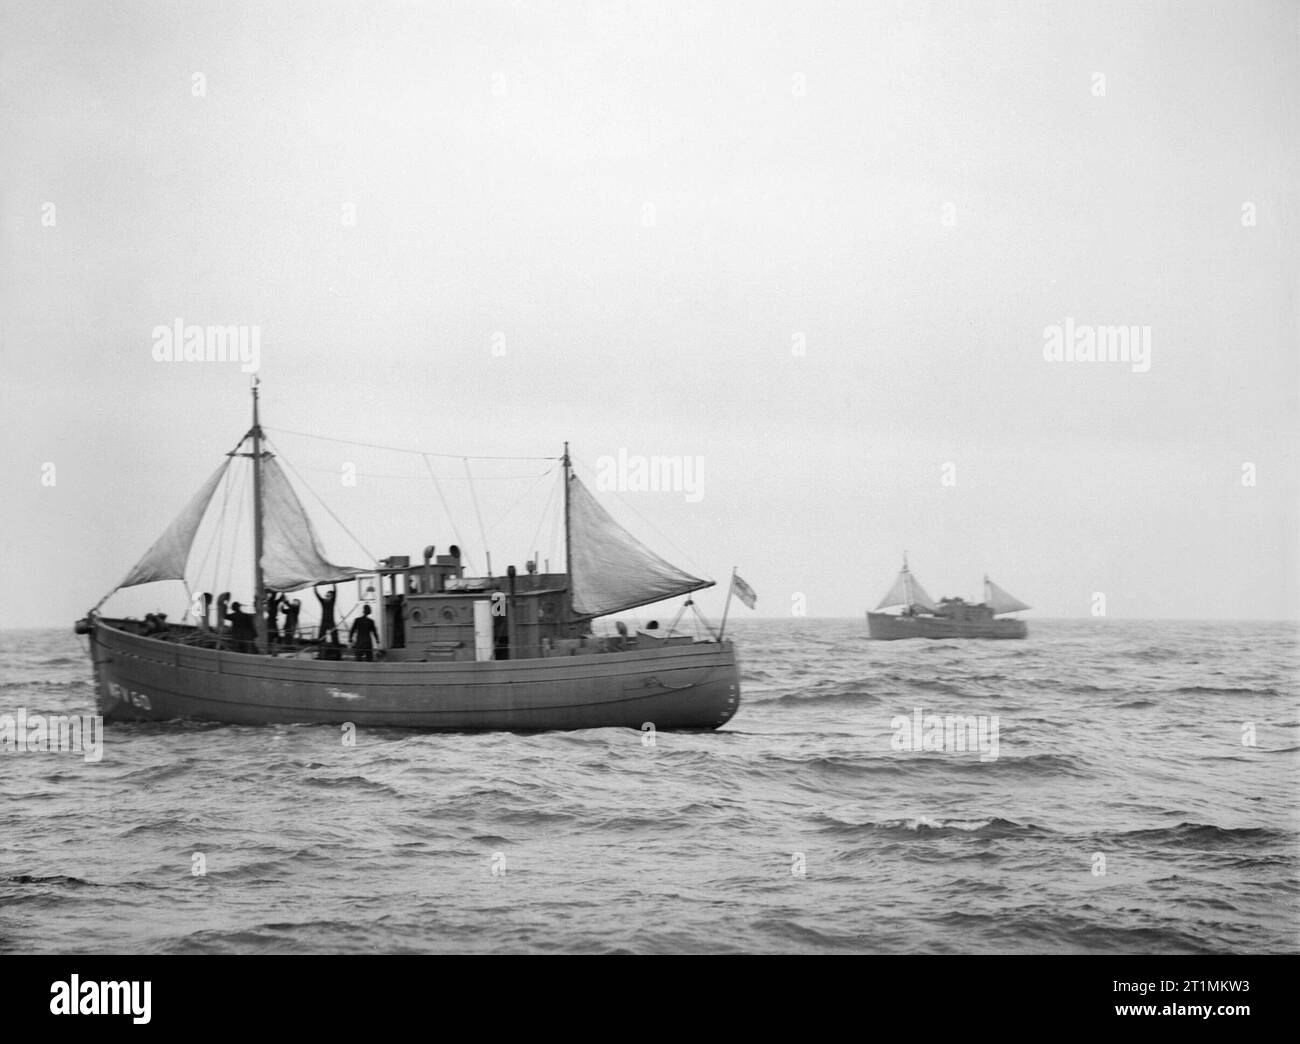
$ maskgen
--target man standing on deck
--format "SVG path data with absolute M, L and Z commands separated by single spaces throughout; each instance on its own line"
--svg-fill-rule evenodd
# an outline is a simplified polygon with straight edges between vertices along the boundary
M 318 641 L 324 641 L 335 625 L 334 620 L 335 604 L 337 596 L 337 585 L 334 585 L 333 590 L 322 598 L 317 586 L 313 590 L 320 604 L 321 617 L 318 635 Z
M 363 615 L 354 622 L 348 635 L 354 647 L 356 661 L 374 661 L 373 642 L 377 632 L 377 628 L 371 617 L 371 607 L 367 604 L 363 609 Z
M 284 610 L 284 624 L 283 637 L 286 644 L 293 644 L 296 640 L 296 635 L 301 604 L 299 599 L 295 598 L 287 604 Z
M 277 592 L 269 592 L 266 597 L 266 609 L 268 646 L 272 645 L 279 640 L 279 632 L 278 619 L 281 608 L 285 601 L 284 596 Z
M 234 601 L 231 605 L 231 612 L 225 617 L 231 624 L 231 634 L 236 652 L 252 654 L 256 652 L 256 627 L 252 614 L 241 612 L 241 604 Z

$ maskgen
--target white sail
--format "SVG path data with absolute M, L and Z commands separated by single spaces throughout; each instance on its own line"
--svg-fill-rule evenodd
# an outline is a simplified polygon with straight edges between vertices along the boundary
M 317 583 L 338 582 L 372 570 L 335 565 L 326 559 L 315 530 L 301 503 L 275 459 L 264 460 L 262 467 L 263 543 L 262 565 L 264 584 L 268 591 L 290 591 Z
M 937 610 L 937 606 L 912 575 L 905 564 L 890 590 L 877 606 L 876 610 L 898 606 L 922 608 L 932 612 Z
M 596 501 L 580 480 L 574 476 L 569 478 L 569 533 L 570 555 L 569 570 L 573 611 L 577 616 L 591 617 L 615 613 L 712 586 L 714 582 L 695 577 L 677 568 L 648 549 L 612 518 Z
M 1031 607 L 1012 596 L 986 578 L 985 582 L 986 592 L 985 604 L 989 606 L 996 615 L 1030 609 Z
M 163 580 L 184 579 L 185 569 L 194 540 L 207 508 L 230 463 L 228 457 L 193 497 L 181 513 L 155 542 L 119 585 L 117 589 Z

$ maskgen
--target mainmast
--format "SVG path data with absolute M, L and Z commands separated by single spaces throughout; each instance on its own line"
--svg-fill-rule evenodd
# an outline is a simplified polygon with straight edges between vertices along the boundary
M 253 424 L 249 434 L 252 440 L 253 454 L 254 520 L 254 600 L 253 613 L 255 628 L 259 638 L 263 635 L 262 619 L 265 599 L 265 589 L 262 565 L 263 547 L 262 464 L 262 444 L 263 435 L 259 418 L 259 380 L 255 374 L 252 381 Z

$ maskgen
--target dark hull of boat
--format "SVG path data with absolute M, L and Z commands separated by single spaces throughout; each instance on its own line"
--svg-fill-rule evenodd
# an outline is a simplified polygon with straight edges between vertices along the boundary
M 1022 639 L 1028 636 L 1025 621 L 1014 619 L 979 621 L 954 620 L 935 616 L 906 616 L 881 613 L 867 613 L 869 638 L 881 640 L 896 640 L 914 638 L 941 639 L 969 638 L 980 639 Z
M 82 625 L 90 639 L 99 711 L 106 720 L 158 721 L 187 718 L 237 724 L 320 723 L 446 731 L 565 730 L 605 727 L 706 730 L 722 726 L 734 715 L 739 699 L 739 675 L 733 643 L 700 643 L 630 651 L 510 661 L 374 663 L 267 657 L 211 649 L 127 633 L 103 619 L 93 618 Z

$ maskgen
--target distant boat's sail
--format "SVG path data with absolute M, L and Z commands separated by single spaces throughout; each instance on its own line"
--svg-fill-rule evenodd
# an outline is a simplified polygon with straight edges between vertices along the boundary
M 1031 607 L 1012 596 L 986 578 L 985 583 L 986 590 L 985 604 L 989 606 L 996 615 L 1030 609 Z
M 915 579 L 905 564 L 893 586 L 877 606 L 876 610 L 898 606 L 922 608 L 932 612 L 936 611 L 938 607 Z
M 575 615 L 593 617 L 622 611 L 712 586 L 714 582 L 695 577 L 677 568 L 649 550 L 611 517 L 595 500 L 578 478 L 569 477 L 570 578 L 572 607 Z
M 192 544 L 207 508 L 230 463 L 228 457 L 195 495 L 180 514 L 150 548 L 119 585 L 118 589 L 162 580 L 183 579 Z
M 336 565 L 326 560 L 317 535 L 301 503 L 275 458 L 267 458 L 262 463 L 263 543 L 262 565 L 265 588 L 270 591 L 290 591 L 316 583 L 339 582 L 371 570 Z

